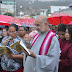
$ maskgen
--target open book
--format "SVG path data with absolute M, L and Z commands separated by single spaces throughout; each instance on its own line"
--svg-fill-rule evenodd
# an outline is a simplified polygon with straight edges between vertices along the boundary
M 0 54 L 11 53 L 13 54 L 13 50 L 9 48 L 11 47 L 7 46 L 0 46 Z
M 22 41 L 18 41 L 13 44 L 9 46 L 11 47 L 7 46 L 0 46 L 0 54 L 4 54 L 8 52 L 13 53 L 13 50 L 11 49 L 13 49 L 19 52 L 25 52 L 25 53 L 30 55 L 30 52 L 29 51 Z

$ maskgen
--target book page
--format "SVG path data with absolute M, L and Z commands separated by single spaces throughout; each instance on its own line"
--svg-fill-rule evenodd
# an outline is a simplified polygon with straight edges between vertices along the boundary
M 23 46 L 23 47 L 27 52 L 30 56 L 30 52 L 29 51 L 22 41 L 20 41 L 20 45 Z
M 19 41 L 15 43 L 10 46 L 13 50 L 14 49 L 19 52 L 23 52 L 23 50 L 30 55 L 30 52 L 29 51 L 22 41 Z
M 16 42 L 10 46 L 11 48 L 19 52 L 24 52 L 22 50 L 22 46 L 20 45 L 20 41 Z
M 3 47 L 0 47 L 0 54 L 5 54 L 6 53 L 5 50 L 7 48 Z
M 13 54 L 13 52 L 11 48 L 7 46 L 0 46 L 0 54 L 11 53 Z

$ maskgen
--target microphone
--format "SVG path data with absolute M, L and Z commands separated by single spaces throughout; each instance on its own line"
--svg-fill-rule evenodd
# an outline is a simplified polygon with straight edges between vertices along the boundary
M 10 35 L 7 39 L 9 39 L 9 41 L 4 45 L 7 45 L 12 38 Z M 5 40 L 1 41 L 4 43 Z
M 7 38 L 10 40 L 13 38 L 10 36 Z
M 7 46 L 12 38 L 10 35 L 8 38 L 9 40 L 7 44 L 6 44 Z

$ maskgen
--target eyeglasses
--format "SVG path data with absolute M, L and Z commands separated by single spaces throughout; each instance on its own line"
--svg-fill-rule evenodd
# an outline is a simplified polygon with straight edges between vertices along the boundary
M 17 32 L 15 31 L 8 31 L 8 33 L 13 33 L 13 34 Z
M 64 34 L 58 34 L 61 35 L 66 35 Z
M 21 31 L 26 31 L 24 30 L 18 30 Z
M 35 26 L 40 26 L 40 24 L 35 24 Z

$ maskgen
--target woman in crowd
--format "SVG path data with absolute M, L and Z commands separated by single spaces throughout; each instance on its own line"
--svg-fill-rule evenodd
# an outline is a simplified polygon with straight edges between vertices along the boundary
M 7 28 L 3 28 L 2 31 L 0 40 L 0 44 L 2 40 L 5 36 L 8 36 L 8 29 Z M 1 54 L 0 56 L 0 63 L 1 61 Z M 0 66 L 0 70 L 1 72 L 1 68 Z M 1 62 L 0 64 L 1 66 Z
M 62 50 L 65 45 L 67 41 L 65 38 L 66 25 L 64 24 L 59 24 L 58 28 L 57 32 L 58 30 L 58 35 L 60 46 L 61 52 Z
M 2 31 L 2 37 L 8 36 L 8 29 L 7 28 L 3 28 Z
M 23 65 L 22 67 L 23 63 L 22 62 L 23 56 L 21 52 L 18 52 L 14 50 L 13 49 L 14 53 L 15 54 L 7 53 L 6 54 L 2 56 L 1 61 L 1 65 L 3 70 L 1 71 L 4 72 L 23 72 Z M 16 24 L 11 24 L 9 27 L 8 32 L 9 36 L 4 37 L 1 44 L 3 46 L 9 46 L 14 43 L 21 40 L 22 39 L 18 37 L 17 34 L 18 28 Z M 9 37 L 10 36 L 13 38 L 9 39 Z
M 38 32 L 35 27 L 31 27 L 30 30 L 29 37 L 31 41 L 37 33 L 38 35 Z
M 59 62 L 59 72 L 72 72 L 72 26 L 69 26 L 66 28 L 65 37 L 67 41 L 67 42 L 63 49 L 62 50 Z
M 28 48 L 30 47 L 30 43 L 29 34 L 26 33 L 26 30 L 24 26 L 20 26 L 18 29 L 18 35 L 25 43 Z
M 7 33 L 8 29 L 7 28 L 3 28 L 0 34 L 0 44 L 1 42 L 3 38 L 3 37 L 8 36 L 8 31 Z

